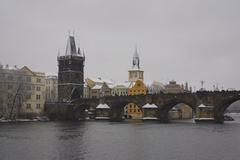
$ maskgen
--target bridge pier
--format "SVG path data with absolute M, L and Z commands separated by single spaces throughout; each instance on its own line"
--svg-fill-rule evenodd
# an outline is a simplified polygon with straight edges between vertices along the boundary
M 111 108 L 110 117 L 110 121 L 116 122 L 120 122 L 124 120 L 123 118 L 124 114 L 123 112 L 124 112 L 122 108 L 123 107 L 119 107 L 115 106 Z
M 159 122 L 162 123 L 169 123 L 169 120 L 167 119 L 159 119 Z
M 168 123 L 169 122 L 168 115 L 169 114 L 160 113 L 160 114 L 158 118 L 159 122 L 162 123 Z
M 214 115 L 214 122 L 216 123 L 223 124 L 224 122 L 224 113 L 218 113 Z

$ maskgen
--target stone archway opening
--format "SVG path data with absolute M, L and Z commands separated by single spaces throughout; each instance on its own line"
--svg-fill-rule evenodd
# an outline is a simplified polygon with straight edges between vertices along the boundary
M 179 103 L 173 106 L 172 107 L 168 112 L 168 120 L 173 121 L 189 121 L 190 119 L 191 123 L 194 116 L 195 113 L 194 112 L 191 106 L 188 105 L 184 103 Z
M 160 122 L 165 123 L 169 122 L 169 120 L 173 121 L 174 120 L 189 119 L 189 120 L 193 118 L 195 114 L 196 108 L 196 107 L 188 103 L 186 103 L 182 101 L 170 101 L 170 102 L 165 104 L 164 106 L 160 106 L 159 115 L 158 119 L 159 119 Z
M 224 121 L 240 121 L 240 100 L 238 100 L 234 102 L 230 104 L 230 105 L 225 108 L 224 113 Z
M 138 120 L 143 118 L 143 111 L 141 107 L 135 103 L 133 102 L 129 102 L 131 103 L 127 103 L 124 107 L 124 115 L 125 119 L 138 119 Z

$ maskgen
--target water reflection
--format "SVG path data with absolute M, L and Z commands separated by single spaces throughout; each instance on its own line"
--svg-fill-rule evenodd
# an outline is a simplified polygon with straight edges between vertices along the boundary
M 63 160 L 70 159 L 85 159 L 84 157 L 87 152 L 87 148 L 84 144 L 83 137 L 86 130 L 86 128 L 85 123 L 77 122 L 63 122 L 56 125 L 55 124 L 55 129 L 57 130 L 56 134 L 55 145 L 56 151 L 57 153 L 54 158 L 57 159 Z
M 207 159 L 216 160 L 222 159 L 235 160 L 239 158 L 240 148 L 239 149 L 240 140 L 238 137 L 240 133 L 240 121 L 231 122 L 224 124 L 199 124 L 184 122 L 173 122 L 169 124 L 161 124 L 153 122 L 131 121 L 127 121 L 120 123 L 116 123 L 105 121 L 93 121 L 89 122 L 60 122 L 38 123 L 29 123 L 0 125 L 0 141 L 1 145 L 0 150 L 1 160 L 17 160 L 21 159 L 28 160 L 38 159 L 51 160 L 68 160 L 91 159 L 104 160 L 108 159 L 121 160 L 129 160 L 136 159 L 140 160 L 153 159 L 179 159 L 190 160 L 194 159 L 209 160 Z

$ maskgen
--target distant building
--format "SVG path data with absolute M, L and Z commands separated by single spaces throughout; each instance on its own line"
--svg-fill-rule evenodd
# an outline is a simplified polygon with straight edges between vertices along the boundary
M 114 85 L 112 89 L 112 96 L 127 96 L 128 95 L 128 91 L 130 84 L 131 83 L 125 82 L 127 83 L 122 83 Z
M 111 96 L 111 89 L 108 84 L 104 82 L 102 85 L 95 85 L 91 90 L 91 98 L 98 98 L 107 96 Z
M 15 66 L 14 68 L 10 68 L 8 65 L 4 68 L 2 65 L 0 68 L 0 116 L 15 118 L 31 118 L 38 115 L 42 114 L 44 109 L 45 99 L 45 74 L 41 72 L 35 72 L 31 70 L 25 66 L 20 69 Z
M 85 57 L 84 52 L 79 49 L 81 48 L 76 49 L 75 40 L 73 36 L 69 36 L 68 38 L 65 55 L 61 56 L 58 56 L 58 101 L 61 102 L 65 102 L 71 99 L 70 98 L 70 97 L 74 98 L 78 98 L 83 97 L 84 81 L 84 67 Z
M 184 85 L 177 84 L 177 82 L 173 80 L 168 83 L 170 84 L 165 85 L 165 92 L 168 93 L 181 93 L 190 92 L 189 88 L 188 87 L 188 83 L 186 83 L 184 87 Z
M 86 80 L 84 81 L 86 81 L 84 89 L 85 93 L 84 92 L 85 97 L 94 98 L 98 98 L 106 96 L 111 96 L 112 94 L 112 89 L 114 85 L 114 82 L 111 80 L 105 80 L 99 77 L 100 78 L 86 78 Z
M 154 94 L 165 93 L 166 92 L 165 87 L 162 83 L 157 81 L 155 81 L 146 83 L 145 84 L 147 88 L 147 93 L 150 94 Z
M 84 85 L 83 98 L 90 98 L 91 96 L 91 89 L 87 84 L 85 81 Z
M 100 77 L 96 78 L 87 78 L 85 79 L 86 83 L 86 85 L 87 85 L 91 88 L 92 88 L 96 85 L 103 85 L 103 83 L 106 83 L 108 85 L 114 85 L 114 81 L 113 80 L 103 79 Z
M 57 102 L 58 100 L 58 80 L 57 76 L 51 75 L 47 76 L 46 77 L 46 99 L 45 97 L 46 101 L 47 102 Z

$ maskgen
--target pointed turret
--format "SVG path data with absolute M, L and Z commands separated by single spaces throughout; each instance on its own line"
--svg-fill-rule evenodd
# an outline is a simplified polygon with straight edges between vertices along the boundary
M 134 82 L 139 79 L 142 80 L 144 79 L 144 70 L 143 72 L 140 68 L 140 59 L 138 53 L 137 48 L 136 46 L 135 51 L 133 56 L 132 65 L 132 69 L 129 70 L 129 80 L 130 82 Z
M 66 53 L 64 54 L 69 55 L 77 55 L 76 47 L 75 42 L 74 36 L 69 36 L 68 39 L 66 49 Z
M 133 67 L 131 68 L 135 68 L 140 69 L 140 60 L 137 49 L 136 47 L 135 50 L 133 58 Z
M 83 56 L 82 55 L 80 48 L 81 47 L 78 47 L 77 53 L 79 56 Z

